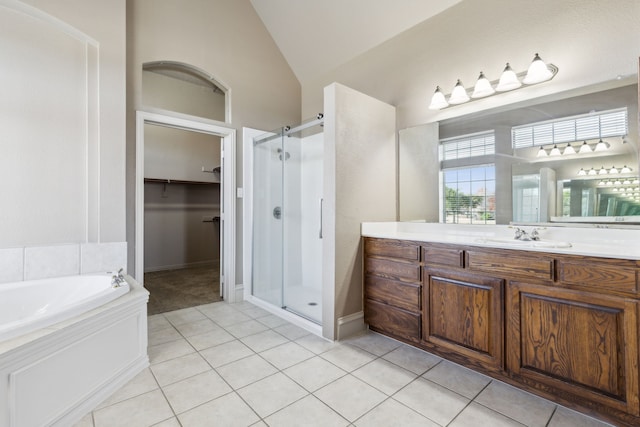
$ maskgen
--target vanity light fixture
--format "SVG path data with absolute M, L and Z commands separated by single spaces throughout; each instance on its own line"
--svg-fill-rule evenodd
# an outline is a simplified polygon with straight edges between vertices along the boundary
M 632 183 L 635 185 L 639 184 L 640 182 L 640 180 L 636 178 Z
M 621 168 L 620 173 L 624 174 L 629 173 L 633 170 L 626 165 L 624 165 L 622 169 Z
M 567 144 L 567 145 L 563 151 L 562 154 L 565 155 L 569 155 L 576 154 L 576 152 L 574 148 L 571 144 Z
M 598 143 L 596 145 L 593 151 L 598 152 L 602 151 L 606 151 L 610 146 L 610 144 L 606 142 L 604 142 L 601 138 Z
M 593 167 L 588 171 L 588 175 L 593 176 L 593 175 L 597 175 L 598 173 Z
M 613 186 L 613 181 L 607 181 L 606 184 L 608 186 Z
M 600 170 L 598 172 L 599 175 L 606 175 L 608 173 L 606 169 L 602 166 Z
M 580 176 L 586 176 L 587 174 L 587 172 L 583 169 L 585 168 L 581 168 L 577 175 Z
M 623 183 L 619 180 L 615 180 L 617 181 L 614 181 L 614 185 L 619 186 L 623 185 L 621 184 Z
M 612 166 L 612 167 L 609 171 L 608 173 L 611 174 L 618 174 L 619 172 L 617 168 L 614 167 L 616 166 Z
M 623 185 L 631 185 L 631 181 L 629 179 L 625 179 L 623 182 Z
M 588 144 L 587 143 L 585 139 L 580 147 L 579 152 L 581 154 L 589 153 L 592 152 L 592 149 L 590 145 Z
M 461 104 L 469 101 L 470 99 L 466 90 L 459 79 L 458 79 L 456 84 L 451 94 L 448 103 L 454 105 Z
M 543 146 L 540 146 L 540 149 L 538 150 L 537 157 L 547 157 L 548 155 L 547 151 L 545 150 Z
M 498 81 L 489 81 L 483 72 L 480 73 L 475 85 L 473 91 L 465 89 L 459 78 L 454 88 L 449 96 L 448 101 L 438 85 L 432 96 L 430 104 L 428 108 L 434 110 L 438 110 L 446 108 L 452 105 L 464 104 L 472 99 L 479 99 L 488 97 L 494 95 L 498 92 L 506 92 L 520 88 L 524 85 L 532 85 L 544 82 L 552 79 L 558 73 L 558 67 L 552 64 L 546 64 L 536 52 L 533 60 L 526 73 L 524 72 L 517 74 L 511 67 L 509 63 L 507 63 Z M 471 91 L 471 97 L 468 96 Z
M 491 82 L 487 79 L 482 71 L 481 71 L 477 81 L 475 85 L 474 90 L 470 98 L 478 99 L 476 98 L 481 98 L 492 95 L 496 92 L 491 85 Z
M 549 156 L 560 156 L 561 154 L 560 150 L 558 149 L 557 144 L 554 144 L 554 145 L 549 154 Z

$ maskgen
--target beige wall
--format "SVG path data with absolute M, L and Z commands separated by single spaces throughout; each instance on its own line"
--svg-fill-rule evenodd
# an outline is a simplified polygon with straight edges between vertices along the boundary
M 129 270 L 133 268 L 135 180 L 135 111 L 144 108 L 141 98 L 142 64 L 149 61 L 168 60 L 190 64 L 212 75 L 230 90 L 231 102 L 231 126 L 237 130 L 236 177 L 238 186 L 242 186 L 242 145 L 240 140 L 243 126 L 269 130 L 287 124 L 294 124 L 300 121 L 300 85 L 255 12 L 248 0 L 204 0 L 184 2 L 175 0 L 130 0 L 127 5 L 127 97 L 127 240 L 130 245 Z M 236 265 L 236 281 L 242 284 L 242 204 L 239 198 L 237 202 Z
M 29 156 L 20 156 L 11 163 L 16 173 L 9 173 L 3 166 L 3 181 L 17 188 L 25 188 L 14 197 L 4 202 L 3 211 L 22 218 L 21 223 L 7 224 L 19 233 L 19 239 L 10 241 L 10 246 L 94 242 L 123 242 L 125 238 L 125 34 L 126 14 L 125 0 L 28 0 L 21 2 L 9 2 L 5 13 L 15 7 L 33 7 L 54 19 L 44 18 L 51 28 L 64 28 L 56 32 L 30 31 L 24 26 L 13 31 L 8 39 L 19 38 L 22 30 L 30 33 L 25 36 L 36 40 L 41 37 L 41 49 L 55 69 L 37 60 L 38 56 L 21 45 L 11 47 L 20 58 L 35 61 L 27 72 L 35 71 L 36 78 L 17 90 L 22 92 L 13 99 L 4 90 L 3 101 L 11 104 L 12 120 L 17 126 L 20 138 L 1 138 L 0 144 L 27 140 L 34 135 L 29 144 L 32 152 Z M 90 40 L 79 50 L 80 66 L 75 69 L 67 69 L 58 49 L 61 45 L 52 39 L 59 34 L 59 41 L 66 32 L 68 40 Z M 75 78 L 81 87 L 77 93 L 63 93 L 67 81 Z M 73 128 L 75 145 L 66 139 Z M 8 156 L 9 146 L 3 146 L 3 156 Z M 4 83 L 18 85 L 15 79 L 8 79 Z M 65 114 L 71 111 L 82 113 L 72 117 Z M 64 30 L 66 24 L 75 30 Z M 44 138 L 38 132 L 49 133 Z M 29 203 L 21 203 L 30 197 Z M 38 85 L 44 85 L 42 92 Z
M 346 85 L 397 107 L 398 130 L 454 115 L 458 115 L 614 79 L 618 75 L 636 74 L 640 49 L 640 2 L 636 0 L 535 0 L 486 0 L 482 1 L 464 1 L 352 60 L 330 72 L 304 84 L 302 90 L 302 117 L 321 110 L 324 86 L 335 81 Z M 436 85 L 440 85 L 448 94 L 459 77 L 467 87 L 472 87 L 482 69 L 490 80 L 498 78 L 507 61 L 518 71 L 525 71 L 537 51 L 544 59 L 557 65 L 560 70 L 556 77 L 550 82 L 449 109 L 438 114 L 427 108 Z

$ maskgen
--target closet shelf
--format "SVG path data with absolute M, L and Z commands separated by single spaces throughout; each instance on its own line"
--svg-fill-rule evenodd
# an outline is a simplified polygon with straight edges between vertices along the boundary
M 153 178 L 144 178 L 144 183 L 153 183 L 176 184 L 182 184 L 205 185 L 218 185 L 221 183 L 218 181 L 213 182 L 205 181 L 180 180 L 169 179 Z

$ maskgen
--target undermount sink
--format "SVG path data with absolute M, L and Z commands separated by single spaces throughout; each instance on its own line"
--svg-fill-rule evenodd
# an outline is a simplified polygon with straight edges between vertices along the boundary
M 531 240 L 527 241 L 505 238 L 481 238 L 476 240 L 477 243 L 499 244 L 503 245 L 518 246 L 524 246 L 542 248 L 569 248 L 573 246 L 570 242 L 547 240 Z

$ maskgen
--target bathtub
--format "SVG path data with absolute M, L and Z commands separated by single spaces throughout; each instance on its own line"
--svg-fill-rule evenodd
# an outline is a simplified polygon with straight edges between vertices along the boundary
M 0 342 L 39 329 L 44 328 L 91 310 L 115 299 L 129 291 L 129 284 L 125 281 L 121 286 L 113 288 L 112 282 L 112 274 L 107 273 L 98 275 L 71 276 L 14 283 L 0 285 Z
M 119 288 L 111 286 L 112 274 L 92 274 L 21 282 L 0 285 L 0 427 L 65 426 L 73 425 L 149 365 L 147 353 L 147 310 L 148 292 L 129 275 Z

